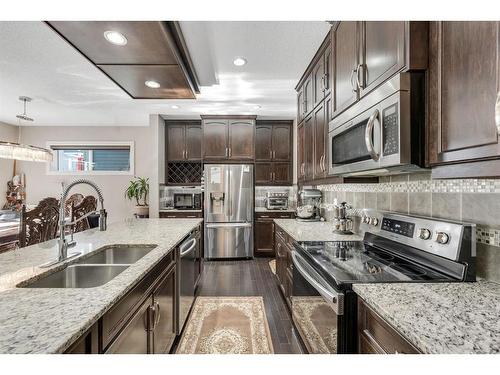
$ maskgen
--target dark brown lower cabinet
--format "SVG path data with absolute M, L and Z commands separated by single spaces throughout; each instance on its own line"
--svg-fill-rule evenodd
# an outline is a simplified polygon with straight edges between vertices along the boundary
M 417 354 L 421 352 L 416 348 L 405 338 L 391 326 L 374 311 L 360 298 L 358 298 L 358 352 L 361 354 Z
M 177 263 L 179 248 L 176 248 L 159 261 L 129 292 L 118 301 L 102 316 L 98 322 L 64 352 L 72 355 L 78 353 L 87 354 L 100 353 L 113 354 L 160 354 L 169 353 L 176 336 L 175 331 L 175 314 L 177 303 L 175 290 L 176 284 Z M 201 234 L 201 228 L 197 229 Z
M 293 284 L 292 260 L 291 255 L 293 239 L 285 233 L 283 229 L 276 225 L 275 228 L 275 242 L 276 264 L 276 274 L 281 291 L 289 308 L 291 308 L 291 297 Z
M 274 256 L 274 223 L 272 219 L 264 218 L 256 218 L 255 223 L 255 249 L 254 256 Z
M 152 315 L 151 310 L 151 303 L 150 299 L 148 299 L 142 303 L 135 314 L 118 336 L 105 351 L 106 354 L 146 354 L 151 353 L 150 332 L 152 328 L 153 322 L 151 322 Z
M 277 218 L 285 219 L 286 218 L 290 219 L 294 217 L 293 212 L 283 212 L 275 211 L 277 212 L 255 213 L 255 229 L 254 252 L 254 256 L 264 256 L 275 257 L 275 225 L 273 220 Z
M 175 267 L 173 267 L 162 280 L 152 295 L 152 308 L 157 317 L 153 323 L 153 327 L 150 331 L 153 337 L 153 352 L 156 354 L 164 354 L 168 353 L 175 338 L 175 322 L 174 318 L 175 296 L 175 275 L 176 271 Z

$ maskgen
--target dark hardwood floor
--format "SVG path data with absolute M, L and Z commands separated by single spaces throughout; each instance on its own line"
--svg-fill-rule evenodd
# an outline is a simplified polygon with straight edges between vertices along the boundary
M 252 260 L 216 261 L 205 261 L 204 270 L 197 295 L 204 296 L 261 296 L 263 297 L 275 354 L 301 353 L 301 348 L 292 324 L 291 317 L 274 275 L 268 265 L 270 258 L 256 258 Z

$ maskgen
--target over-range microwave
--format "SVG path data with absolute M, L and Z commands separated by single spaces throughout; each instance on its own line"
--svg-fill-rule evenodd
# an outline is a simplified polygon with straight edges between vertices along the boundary
M 424 167 L 425 161 L 425 78 L 424 73 L 402 73 L 394 77 L 364 97 L 360 101 L 332 120 L 329 124 L 329 174 L 334 175 L 349 176 L 384 175 L 417 171 Z

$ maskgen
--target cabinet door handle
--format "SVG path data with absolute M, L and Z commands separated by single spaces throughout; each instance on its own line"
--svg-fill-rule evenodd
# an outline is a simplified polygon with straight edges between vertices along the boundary
M 185 150 L 185 158 L 188 159 L 188 150 Z
M 270 159 L 274 158 L 273 157 L 273 153 L 272 150 L 269 151 Z
M 225 151 L 225 157 L 228 157 L 228 149 L 226 146 Z
M 350 77 L 350 83 L 352 88 L 352 92 L 355 93 L 357 93 L 357 88 L 355 86 L 354 81 L 353 83 L 354 74 L 356 71 L 356 69 L 352 69 Z
M 154 328 L 155 330 L 157 326 L 160 321 L 161 312 L 160 310 L 160 306 L 159 302 L 156 301 L 155 304 L 155 319 Z
M 259 215 L 259 217 L 264 218 L 269 218 L 269 215 Z
M 364 88 L 364 79 L 360 78 L 360 74 L 359 74 L 361 69 L 363 68 L 363 64 L 358 64 L 358 65 L 356 68 L 356 81 L 358 89 L 360 89 Z

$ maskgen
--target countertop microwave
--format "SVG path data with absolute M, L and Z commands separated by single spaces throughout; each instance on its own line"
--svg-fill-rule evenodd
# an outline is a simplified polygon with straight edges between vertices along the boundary
M 202 197 L 201 193 L 174 193 L 174 197 L 173 201 L 175 209 L 189 209 L 198 210 L 202 208 Z
M 425 161 L 425 78 L 424 73 L 401 73 L 386 82 L 334 119 L 329 124 L 329 171 L 330 175 L 352 176 L 383 175 L 417 171 L 424 167 Z

